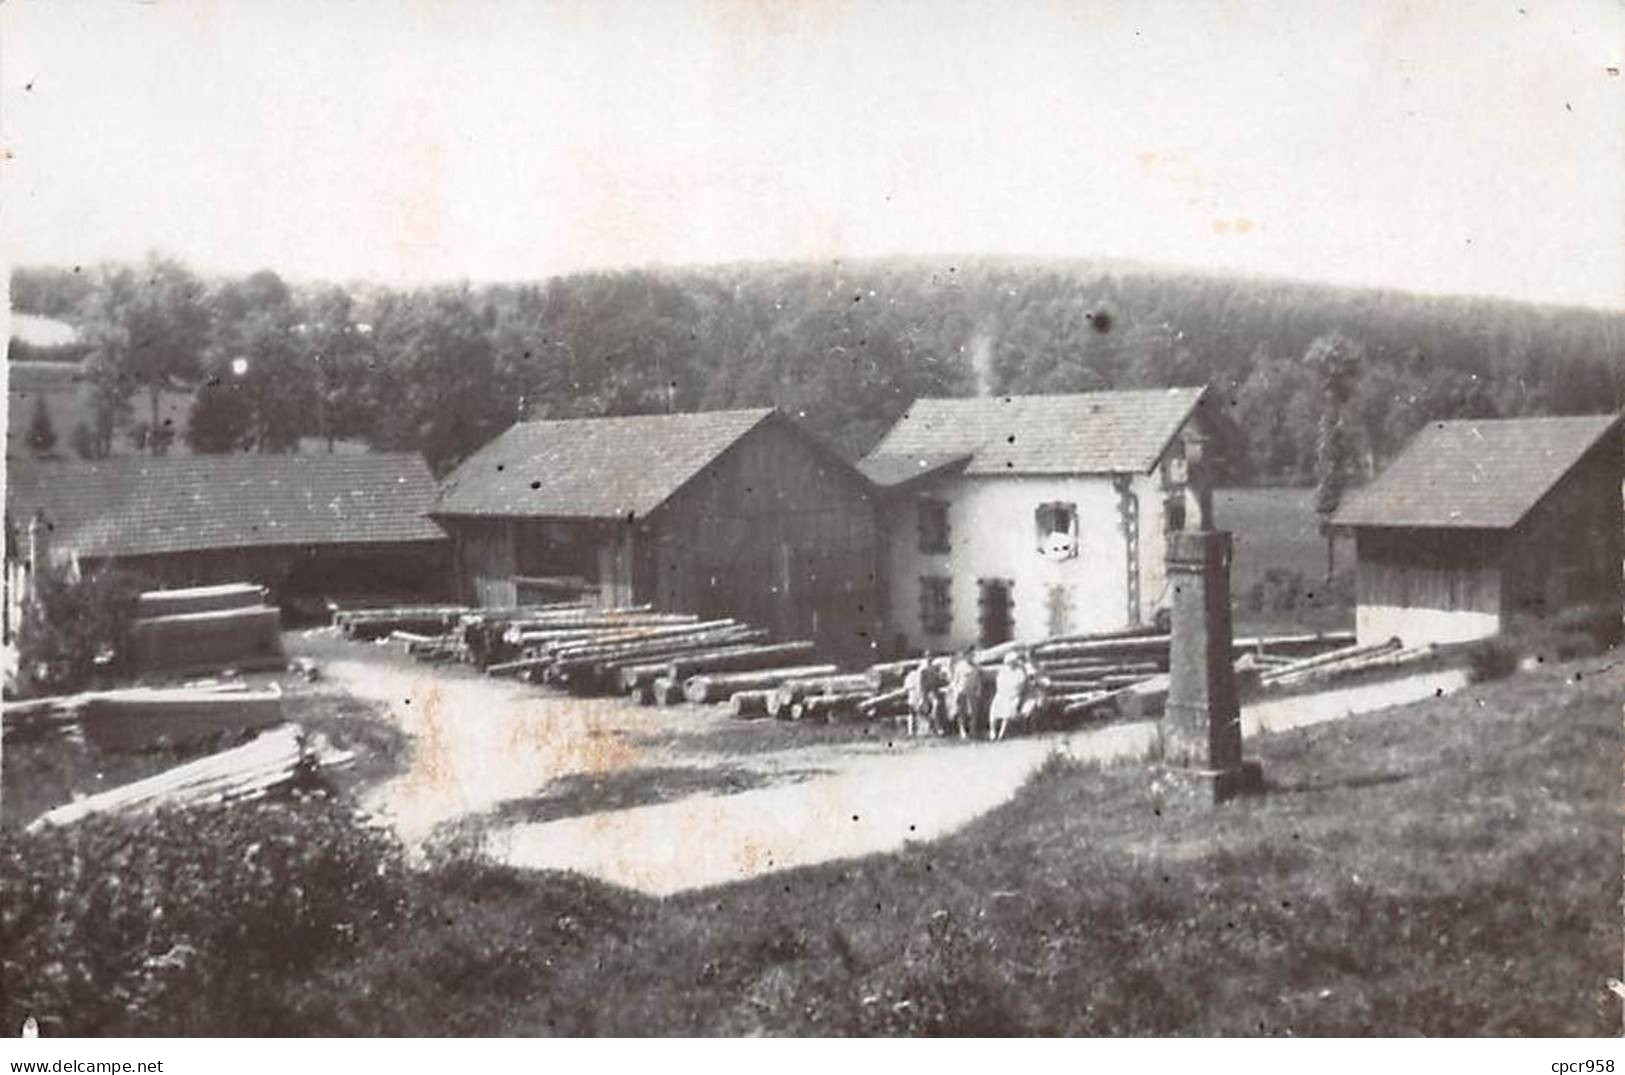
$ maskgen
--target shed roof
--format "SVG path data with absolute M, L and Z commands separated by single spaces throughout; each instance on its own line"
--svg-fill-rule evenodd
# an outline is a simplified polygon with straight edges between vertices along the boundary
M 513 426 L 459 465 L 443 482 L 436 514 L 451 516 L 501 516 L 573 519 L 605 519 L 647 516 L 737 441 L 776 413 L 771 407 L 740 410 L 523 422 Z
M 1203 398 L 1204 388 L 1105 391 L 1062 395 L 918 399 L 860 465 L 879 484 L 893 484 L 918 476 L 922 462 L 938 468 L 948 457 L 968 456 L 964 473 L 974 475 L 1003 474 L 1053 475 L 1059 474 L 1142 473 L 1152 468 Z
M 9 461 L 6 508 L 14 525 L 23 526 L 40 510 L 51 524 L 53 546 L 88 556 L 134 556 L 225 548 L 300 544 L 352 544 L 441 540 L 445 535 L 427 515 L 436 494 L 434 479 L 420 456 L 406 452 L 342 455 L 201 455 L 182 457 L 123 457 L 90 462 Z
M 1377 479 L 1348 496 L 1332 519 L 1334 525 L 1353 527 L 1394 527 L 1504 529 L 1514 527 L 1576 463 L 1619 422 L 1619 415 L 1444 421 L 1427 425 Z

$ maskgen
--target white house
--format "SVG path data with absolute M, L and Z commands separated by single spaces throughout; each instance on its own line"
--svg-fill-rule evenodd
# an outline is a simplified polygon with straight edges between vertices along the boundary
M 928 398 L 916 401 L 859 467 L 885 493 L 883 545 L 887 621 L 894 640 L 913 650 L 938 650 L 1150 624 L 1166 606 L 1165 534 L 1185 525 L 1185 440 L 1206 426 L 1203 388 L 1178 388 L 1027 397 Z

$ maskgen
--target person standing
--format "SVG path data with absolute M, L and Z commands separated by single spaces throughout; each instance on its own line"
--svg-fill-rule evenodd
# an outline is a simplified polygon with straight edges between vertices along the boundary
M 1005 737 L 1010 723 L 1022 717 L 1030 678 L 1029 665 L 1018 652 L 1012 651 L 1006 655 L 996 677 L 994 696 L 989 716 L 989 740 L 999 740 Z
M 949 673 L 948 699 L 951 720 L 956 727 L 960 738 L 964 739 L 977 733 L 977 728 L 980 721 L 982 688 L 980 671 L 974 663 L 972 648 L 968 647 L 955 657 Z

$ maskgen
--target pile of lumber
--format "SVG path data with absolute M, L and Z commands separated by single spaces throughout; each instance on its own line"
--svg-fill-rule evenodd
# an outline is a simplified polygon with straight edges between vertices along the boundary
M 341 609 L 333 612 L 332 623 L 347 637 L 366 640 L 388 638 L 395 630 L 427 634 L 440 634 L 448 630 L 461 616 L 471 611 L 466 605 L 415 605 L 390 608 Z
M 282 691 L 275 683 L 257 690 L 239 681 L 209 681 L 173 687 L 131 687 L 7 703 L 3 709 L 5 735 L 25 735 L 45 729 L 78 730 L 88 742 L 108 751 L 141 751 L 162 743 L 171 746 L 230 732 L 244 732 L 277 725 L 283 721 Z
M 144 592 L 137 597 L 136 618 L 130 628 L 130 659 L 135 669 L 143 673 L 232 668 L 243 670 L 278 667 L 286 663 L 280 639 L 280 610 L 266 603 L 265 588 L 251 583 L 234 583 L 214 586 Z
M 1397 637 L 1379 643 L 1346 646 L 1303 659 L 1264 665 L 1259 672 L 1260 685 L 1267 689 L 1286 689 L 1317 686 L 1359 674 L 1377 671 L 1390 671 L 1423 665 L 1439 656 L 1439 649 L 1432 644 L 1405 648 Z
M 466 661 L 493 675 L 552 685 L 583 694 L 624 693 L 642 705 L 723 704 L 738 718 L 827 721 L 885 719 L 906 713 L 905 675 L 918 659 L 877 663 L 856 671 L 820 661 L 809 640 L 773 640 L 765 630 L 731 619 L 704 620 L 689 614 L 658 611 L 647 605 L 599 608 L 581 602 L 447 613 L 438 630 L 375 609 L 366 624 L 390 623 L 385 634 L 422 661 Z M 978 650 L 973 659 L 983 672 L 984 698 L 990 700 L 998 667 L 1007 653 L 1023 649 L 1036 667 L 1041 717 L 1050 725 L 1116 717 L 1146 717 L 1160 714 L 1168 693 L 1170 634 L 1139 628 L 1112 632 L 1066 635 L 1023 646 L 1013 642 Z M 1247 667 L 1273 669 L 1352 641 L 1352 632 L 1236 638 L 1233 650 Z
M 121 816 L 141 815 L 160 808 L 254 799 L 292 783 L 310 771 L 347 765 L 355 759 L 353 753 L 335 750 L 320 737 L 306 737 L 298 726 L 289 724 L 264 733 L 244 745 L 189 762 L 147 778 L 74 801 L 46 813 L 27 826 L 29 831 L 72 824 L 86 817 L 101 814 Z

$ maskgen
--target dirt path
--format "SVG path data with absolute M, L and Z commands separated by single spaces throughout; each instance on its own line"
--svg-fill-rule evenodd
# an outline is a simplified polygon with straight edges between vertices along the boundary
M 727 765 L 767 775 L 766 785 L 730 794 L 699 793 L 671 801 L 545 821 L 505 823 L 488 833 L 486 848 L 494 857 L 517 866 L 574 870 L 657 896 L 727 883 L 797 866 L 894 850 L 907 842 L 944 836 L 1008 800 L 1052 752 L 1101 761 L 1144 755 L 1156 734 L 1151 721 L 991 744 L 983 742 L 826 743 L 758 753 L 721 755 L 681 746 L 682 732 L 700 732 L 730 723 L 712 710 L 677 708 L 653 712 L 620 699 L 581 699 L 540 692 L 533 687 L 360 656 L 326 662 L 327 677 L 355 696 L 385 703 L 415 746 L 409 770 L 372 790 L 365 804 L 387 816 L 408 845 L 417 845 L 442 824 L 537 794 L 558 779 L 578 774 L 619 775 L 663 767 Z M 1242 716 L 1247 735 L 1316 723 L 1452 691 L 1464 681 L 1452 672 L 1248 706 Z M 801 779 L 775 783 L 773 774 L 803 774 Z

